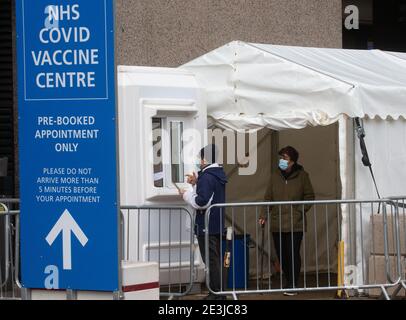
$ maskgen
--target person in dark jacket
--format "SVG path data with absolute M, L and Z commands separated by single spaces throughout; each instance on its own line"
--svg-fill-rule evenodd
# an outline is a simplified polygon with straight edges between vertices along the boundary
M 286 283 L 285 287 L 289 289 L 298 288 L 301 268 L 301 258 L 300 253 L 302 241 L 307 228 L 306 217 L 306 212 L 310 210 L 310 205 L 301 205 L 295 206 L 285 205 L 280 207 L 274 206 L 269 207 L 270 211 L 270 226 L 277 254 L 285 277 Z M 295 148 L 288 146 L 279 151 L 280 156 L 279 169 L 274 175 L 273 181 L 269 185 L 264 199 L 271 202 L 300 201 L 311 201 L 315 199 L 314 191 L 308 174 L 301 165 L 298 164 L 299 154 Z M 262 216 L 260 219 L 260 224 L 265 224 L 267 217 L 267 212 L 263 212 Z M 284 295 L 295 295 L 295 293 L 289 292 Z
M 225 203 L 225 189 L 227 181 L 226 175 L 223 169 L 217 162 L 218 151 L 215 145 L 208 145 L 200 151 L 198 158 L 199 161 L 198 166 L 200 170 L 197 177 L 195 173 L 188 175 L 188 183 L 194 187 L 189 190 L 181 190 L 180 192 L 184 200 L 196 210 L 196 216 L 195 233 L 197 237 L 202 258 L 205 264 L 207 264 L 205 252 L 205 235 L 207 231 L 209 235 L 209 252 L 210 284 L 211 288 L 214 292 L 218 292 L 225 288 L 221 285 L 221 277 L 220 275 L 223 270 L 221 261 L 220 242 L 225 229 L 225 216 L 222 208 L 213 208 L 210 213 L 209 222 L 209 230 L 206 230 L 205 221 L 205 213 L 207 208 L 214 204 Z M 223 299 L 225 298 L 214 295 L 209 295 L 206 299 Z

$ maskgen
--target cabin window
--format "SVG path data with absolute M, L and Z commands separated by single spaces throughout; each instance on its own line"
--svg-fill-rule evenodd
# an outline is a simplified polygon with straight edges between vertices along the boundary
M 177 183 L 184 183 L 184 172 L 183 149 L 183 122 L 177 121 L 170 121 L 170 134 L 171 156 L 171 181 Z
M 153 164 L 154 186 L 158 188 L 163 188 L 164 186 L 163 160 L 162 157 L 162 129 L 163 119 L 159 118 L 152 118 L 153 141 Z
M 184 122 L 176 120 L 171 120 L 167 118 L 152 118 L 153 142 L 153 169 L 154 187 L 159 188 L 169 187 L 170 188 L 174 187 L 172 183 L 184 183 L 185 177 L 183 149 L 183 142 Z

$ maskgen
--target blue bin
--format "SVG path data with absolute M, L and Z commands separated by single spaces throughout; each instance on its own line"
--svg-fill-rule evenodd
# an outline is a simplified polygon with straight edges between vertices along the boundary
M 234 235 L 234 260 L 233 257 L 233 247 L 231 241 L 229 250 L 231 255 L 230 258 L 230 268 L 224 270 L 228 271 L 227 282 L 227 288 L 232 290 L 233 286 L 233 279 L 235 276 L 235 289 L 245 289 L 245 287 L 248 287 L 249 273 L 249 253 L 250 235 L 246 233 L 246 236 L 242 235 Z M 224 258 L 224 254 L 226 250 L 226 240 L 227 239 L 223 238 L 222 249 L 222 259 Z M 233 264 L 234 261 L 235 267 Z

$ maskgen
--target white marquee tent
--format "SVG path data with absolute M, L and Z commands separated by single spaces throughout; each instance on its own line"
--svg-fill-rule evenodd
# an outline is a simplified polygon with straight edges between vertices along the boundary
M 340 115 L 363 118 L 367 116 L 372 119 L 377 116 L 383 119 L 390 117 L 396 120 L 406 114 L 404 102 L 406 98 L 406 54 L 375 51 L 294 47 L 232 42 L 201 57 L 183 66 L 197 74 L 199 79 L 208 92 L 208 108 L 210 116 L 218 123 L 234 129 L 264 127 L 277 130 L 291 128 L 298 129 L 310 125 L 326 125 L 335 122 Z
M 295 47 L 248 43 L 237 41 L 228 44 L 192 61 L 181 67 L 195 73 L 201 85 L 206 88 L 209 119 L 217 126 L 234 130 L 267 128 L 278 131 L 324 126 L 340 123 L 336 132 L 338 146 L 337 157 L 339 161 L 338 176 L 341 183 L 339 198 L 346 199 L 376 199 L 376 194 L 368 169 L 362 166 L 361 156 L 353 126 L 352 118 L 358 117 L 363 118 L 367 136 L 366 141 L 377 180 L 382 196 L 402 196 L 406 194 L 406 54 L 393 52 Z M 347 242 L 348 213 L 342 213 L 342 235 Z M 357 252 L 354 263 L 362 263 L 361 253 Z M 311 147 L 312 141 L 302 148 Z M 368 218 L 364 223 L 370 223 Z M 317 161 L 315 155 L 313 161 Z

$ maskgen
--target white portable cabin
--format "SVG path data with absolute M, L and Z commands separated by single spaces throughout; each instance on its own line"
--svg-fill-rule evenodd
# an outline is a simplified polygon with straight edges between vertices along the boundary
M 190 235 L 192 231 L 191 218 L 182 211 L 175 215 L 166 210 L 151 209 L 147 210 L 135 209 L 145 207 L 185 207 L 193 215 L 193 211 L 186 207 L 173 181 L 178 182 L 181 187 L 185 179 L 184 175 L 194 170 L 194 165 L 199 148 L 205 144 L 204 136 L 194 136 L 195 132 L 202 133 L 207 126 L 207 120 L 204 90 L 198 84 L 194 75 L 187 71 L 177 69 L 118 66 L 119 141 L 120 173 L 120 200 L 122 206 L 133 206 L 133 210 L 123 210 L 125 223 L 125 238 L 124 249 L 126 259 L 132 261 L 161 261 L 160 284 L 187 283 L 190 279 Z M 204 266 L 197 250 L 194 254 L 194 280 L 200 282 L 204 280 Z
M 215 50 L 182 66 L 177 70 L 172 69 L 119 67 L 119 93 L 121 192 L 121 204 L 135 205 L 152 204 L 170 205 L 179 201 L 175 189 L 169 187 L 161 193 L 153 188 L 153 169 L 145 167 L 146 160 L 143 147 L 151 130 L 151 115 L 172 110 L 162 100 L 179 109 L 186 108 L 183 115 L 201 129 L 206 128 L 206 109 L 210 127 L 235 130 L 261 130 L 265 142 L 259 147 L 257 173 L 251 177 L 232 176 L 227 187 L 228 200 L 233 202 L 263 200 L 266 186 L 270 180 L 270 165 L 274 146 L 295 145 L 301 154 L 301 162 L 310 174 L 315 188 L 317 199 L 376 199 L 376 193 L 368 169 L 363 166 L 352 119 L 358 117 L 363 119 L 366 132 L 366 141 L 376 177 L 382 196 L 401 196 L 406 194 L 406 97 L 406 54 L 378 51 L 291 47 L 248 43 L 236 41 Z M 349 217 L 343 208 L 341 226 L 344 241 L 350 241 L 347 230 Z M 350 263 L 362 264 L 361 251 L 355 253 L 355 258 L 345 260 Z M 321 248 L 318 252 L 321 257 L 328 250 L 336 253 L 335 242 L 332 238 L 331 248 Z M 336 261 L 330 261 L 331 266 L 318 266 L 322 268 L 336 268 Z M 319 225 L 319 237 L 325 237 L 323 232 L 324 225 Z M 266 140 L 267 132 L 279 132 L 276 137 L 271 135 Z M 337 230 L 337 221 L 331 220 L 331 228 Z M 309 255 L 307 260 L 310 265 L 314 261 Z M 189 105 L 194 101 L 197 112 Z M 257 221 L 251 221 L 251 229 Z M 245 188 L 246 183 L 253 187 Z M 191 166 L 184 171 L 192 170 Z

